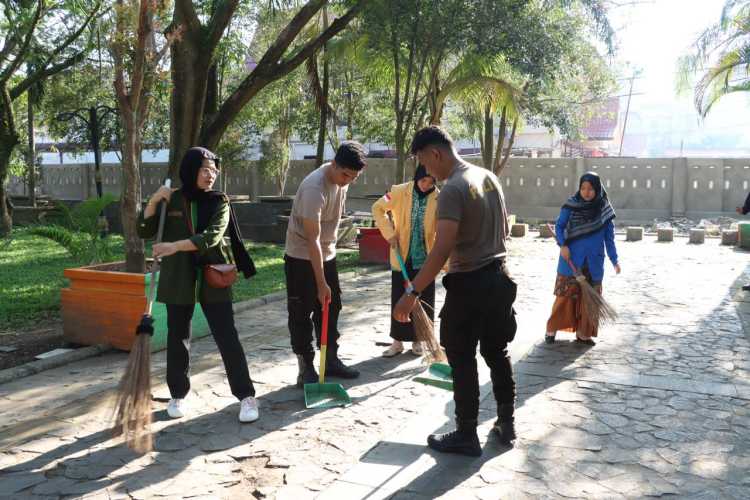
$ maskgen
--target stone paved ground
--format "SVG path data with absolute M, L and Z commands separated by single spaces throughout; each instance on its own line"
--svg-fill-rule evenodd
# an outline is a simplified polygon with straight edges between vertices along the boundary
M 666 495 L 678 498 L 750 498 L 750 344 L 741 323 L 750 324 L 750 303 L 738 288 L 745 280 L 748 255 L 710 240 L 703 246 L 689 246 L 683 238 L 671 244 L 619 242 L 624 274 L 605 278 L 605 293 L 621 313 L 617 324 L 604 330 L 596 347 L 587 349 L 571 343 L 572 335 L 561 334 L 553 347 L 541 343 L 554 278 L 555 250 L 553 242 L 528 238 L 512 242 L 511 270 L 519 286 L 519 333 L 512 347 L 519 386 L 517 425 L 520 438 L 515 448 L 506 449 L 489 439 L 481 459 L 441 456 L 425 451 L 425 435 L 443 427 L 452 413 L 450 393 L 417 384 L 410 379 L 422 370 L 419 360 L 407 355 L 385 361 L 374 342 L 388 340 L 388 274 L 372 273 L 344 282 L 343 355 L 363 372 L 361 380 L 344 383 L 355 403 L 347 408 L 305 411 L 301 391 L 293 387 L 297 361 L 290 355 L 284 301 L 237 314 L 238 325 L 261 404 L 261 420 L 251 425 L 236 422 L 237 403 L 232 399 L 215 346 L 209 338 L 194 343 L 192 414 L 182 421 L 165 420 L 164 354 L 154 356 L 156 451 L 139 457 L 111 439 L 107 430 L 113 390 L 125 364 L 125 354 L 107 354 L 0 386 L 0 494 L 13 498 L 399 498 L 637 498 Z M 483 442 L 495 414 L 484 369 L 481 437 Z

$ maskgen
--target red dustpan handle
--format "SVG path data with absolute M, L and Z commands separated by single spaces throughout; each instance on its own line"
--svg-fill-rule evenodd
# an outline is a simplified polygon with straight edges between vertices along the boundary
M 328 331 L 329 301 L 326 301 L 322 306 L 322 323 L 321 340 L 320 357 L 319 380 L 320 385 L 324 383 L 327 351 Z

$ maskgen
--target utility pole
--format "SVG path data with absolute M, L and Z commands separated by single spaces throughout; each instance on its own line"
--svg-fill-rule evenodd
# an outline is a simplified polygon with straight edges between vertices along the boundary
M 636 79 L 636 73 L 634 72 L 630 79 L 630 86 L 628 94 L 628 98 L 622 132 L 621 137 L 621 141 L 618 156 L 622 156 L 622 152 L 624 143 L 624 139 L 628 120 L 629 114 L 629 110 L 633 93 L 634 80 Z

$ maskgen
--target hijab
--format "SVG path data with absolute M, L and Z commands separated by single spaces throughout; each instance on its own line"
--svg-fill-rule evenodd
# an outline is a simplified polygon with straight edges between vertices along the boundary
M 413 181 L 414 181 L 414 189 L 415 193 L 420 197 L 418 198 L 423 198 L 435 191 L 435 181 L 434 177 L 430 176 L 427 171 L 423 164 L 419 164 L 416 168 Z M 426 177 L 431 177 L 433 181 L 433 186 L 427 192 L 423 192 L 418 185 L 418 181 Z
M 223 202 L 228 202 L 230 211 L 230 218 L 228 228 L 234 262 L 247 279 L 257 273 L 255 266 L 244 245 L 235 213 L 227 197 L 223 192 L 216 190 L 201 190 L 197 184 L 198 175 L 204 159 L 214 160 L 218 167 L 219 157 L 209 150 L 202 147 L 192 147 L 183 156 L 180 166 L 179 175 L 182 185 L 181 190 L 184 196 L 188 201 L 196 203 L 197 209 L 196 233 L 201 233 L 207 228 L 212 218 Z M 191 216 L 188 212 L 187 217 Z
M 571 241 L 598 231 L 616 217 L 614 210 L 609 201 L 608 196 L 601 182 L 599 175 L 593 172 L 587 172 L 579 179 L 579 190 L 564 203 L 563 208 L 571 209 L 571 215 L 566 226 L 565 239 L 566 244 Z M 589 182 L 596 193 L 594 198 L 590 201 L 586 201 L 581 195 L 580 188 L 584 182 Z

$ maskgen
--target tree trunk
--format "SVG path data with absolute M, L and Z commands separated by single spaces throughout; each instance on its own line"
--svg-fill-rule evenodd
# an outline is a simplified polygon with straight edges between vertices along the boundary
M 140 136 L 135 117 L 136 116 L 122 116 L 124 132 L 122 151 L 122 192 L 120 202 L 121 218 L 125 243 L 126 263 L 126 272 L 141 273 L 145 272 L 145 251 L 143 241 L 137 233 L 137 220 L 140 207 L 141 193 L 140 168 L 140 157 L 138 145 Z
M 29 202 L 32 207 L 36 207 L 36 153 L 35 144 L 34 111 L 33 100 L 31 94 L 31 88 L 27 93 L 27 119 L 28 141 L 27 164 L 27 174 L 28 196 Z
M 203 52 L 200 47 L 200 40 L 193 39 L 195 35 L 189 32 L 173 42 L 170 48 L 171 58 L 171 82 L 172 86 L 170 106 L 170 136 L 169 177 L 176 181 L 180 162 L 185 152 L 191 147 L 198 145 L 204 113 L 210 67 L 208 66 L 210 55 Z
M 482 132 L 483 133 L 482 148 L 482 152 L 483 164 L 486 169 L 492 170 L 493 164 L 494 134 L 494 118 L 491 111 L 491 107 L 489 103 L 486 103 L 484 110 L 484 116 Z
M 325 145 L 327 128 L 328 114 L 329 86 L 329 61 L 327 55 L 327 43 L 324 44 L 322 52 L 323 58 L 322 104 L 320 111 L 320 118 L 316 156 L 316 164 L 320 165 L 324 162 Z M 328 30 L 328 15 L 327 4 L 322 7 L 323 25 L 323 31 Z
M 13 150 L 20 142 L 19 135 L 16 131 L 11 102 L 7 89 L 4 86 L 0 88 L 0 237 L 8 235 L 12 229 L 12 221 L 11 214 L 8 207 L 9 203 L 8 194 L 6 191 L 6 183 L 9 172 L 11 154 Z
M 514 143 L 518 122 L 518 117 L 516 117 L 513 122 L 511 133 L 506 151 L 503 155 L 501 162 L 500 162 L 496 171 L 496 175 L 499 177 L 507 164 L 508 161 L 511 154 L 512 147 Z
M 507 108 L 504 106 L 501 114 L 497 141 L 492 171 L 497 175 L 499 175 L 500 163 L 502 158 L 504 145 L 505 145 L 505 137 L 507 129 Z

